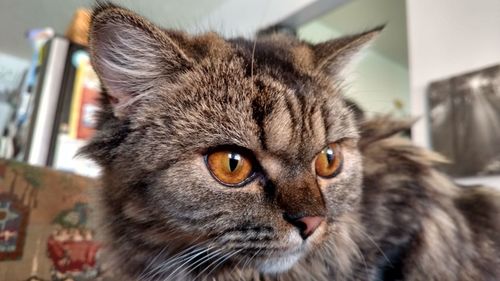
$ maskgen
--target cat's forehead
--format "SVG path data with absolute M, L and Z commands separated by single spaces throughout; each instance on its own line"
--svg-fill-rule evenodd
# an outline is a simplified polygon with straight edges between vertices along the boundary
M 165 103 L 169 105 L 162 110 L 168 117 L 168 122 L 173 131 L 173 136 L 183 138 L 182 142 L 187 146 L 209 147 L 232 144 L 245 147 L 254 151 L 265 151 L 293 158 L 300 158 L 312 156 L 326 144 L 346 136 L 355 134 L 355 128 L 349 121 L 349 113 L 345 108 L 340 93 L 329 80 L 314 76 L 308 67 L 307 58 L 299 59 L 298 52 L 309 53 L 307 46 L 293 41 L 282 41 L 274 39 L 251 41 L 240 40 L 228 41 L 231 47 L 218 50 L 218 54 L 205 59 L 195 71 L 186 73 L 177 92 L 164 91 Z
M 195 57 L 202 76 L 209 76 L 214 83 L 208 83 L 203 86 L 213 86 L 210 84 L 217 84 L 223 87 L 227 86 L 237 88 L 246 95 L 262 95 L 269 91 L 280 92 L 290 91 L 297 94 L 308 95 L 308 92 L 314 92 L 314 95 L 309 95 L 305 102 L 315 102 L 315 99 L 322 98 L 326 94 L 332 99 L 342 99 L 339 89 L 335 87 L 335 78 L 316 69 L 317 62 L 310 44 L 301 41 L 294 37 L 282 34 L 268 35 L 251 40 L 239 39 L 225 40 L 215 34 L 207 34 L 196 38 L 194 46 L 198 48 L 192 48 L 189 54 Z M 266 100 L 272 103 L 276 102 L 272 99 L 280 94 L 267 96 Z M 223 80 L 227 83 L 219 83 Z
M 310 44 L 301 41 L 294 37 L 282 34 L 276 34 L 261 36 L 251 40 L 241 38 L 226 40 L 214 33 L 209 33 L 189 38 L 182 34 L 169 32 L 169 35 L 180 45 L 184 47 L 184 51 L 197 63 L 194 64 L 225 65 L 232 70 L 235 75 L 242 71 L 245 77 L 263 75 L 270 76 L 292 88 L 299 88 L 303 86 L 305 79 L 309 79 L 313 73 L 320 74 L 315 69 L 316 63 L 314 53 Z M 240 63 L 234 63 L 236 59 Z
M 246 68 L 250 67 L 251 74 L 262 73 L 270 75 L 292 87 L 297 87 L 304 79 L 308 79 L 312 75 L 314 68 L 314 55 L 309 45 L 289 36 L 276 34 L 258 38 L 251 40 L 243 40 L 241 39 L 229 41 L 235 54 L 243 59 Z

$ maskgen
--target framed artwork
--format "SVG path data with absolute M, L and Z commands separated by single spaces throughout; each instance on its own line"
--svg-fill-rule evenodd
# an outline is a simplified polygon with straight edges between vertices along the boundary
M 442 167 L 446 172 L 455 177 L 462 177 L 500 175 L 500 66 L 491 67 L 431 83 L 428 89 L 428 97 L 429 105 L 432 148 L 447 157 L 451 163 Z
M 73 281 L 108 280 L 104 275 L 109 275 L 99 257 L 103 244 L 95 238 L 97 229 L 90 219 L 93 213 L 89 201 L 91 190 L 97 187 L 97 182 L 93 179 L 44 168 L 29 166 L 22 163 L 0 160 L 0 280 L 15 280 Z

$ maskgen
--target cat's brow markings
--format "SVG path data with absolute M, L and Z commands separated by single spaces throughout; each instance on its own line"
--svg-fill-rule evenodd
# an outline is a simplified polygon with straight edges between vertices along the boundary
M 313 131 L 315 137 L 316 143 L 317 144 L 327 145 L 327 129 L 325 125 L 324 120 L 322 115 L 321 106 L 316 106 L 311 110 L 310 117 L 310 121 L 311 125 L 310 126 L 314 128 Z
M 281 107 L 275 109 L 272 113 L 266 120 L 264 128 L 268 137 L 266 140 L 266 142 L 270 152 L 279 152 L 284 153 L 290 150 L 290 147 L 293 147 L 292 138 L 293 128 L 290 120 L 291 117 L 288 111 Z
M 256 124 L 259 129 L 258 136 L 262 149 L 267 150 L 267 142 L 266 131 L 264 127 L 264 123 L 265 119 L 270 117 L 272 110 L 272 105 L 266 105 L 258 94 L 252 101 L 252 116 Z

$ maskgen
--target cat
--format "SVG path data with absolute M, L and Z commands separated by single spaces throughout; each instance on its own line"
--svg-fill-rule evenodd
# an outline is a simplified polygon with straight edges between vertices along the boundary
M 193 36 L 182 32 L 162 29 L 132 11 L 110 4 L 103 4 L 93 11 L 90 35 L 91 61 L 104 87 L 96 134 L 81 152 L 97 162 L 102 169 L 100 201 L 105 239 L 106 257 L 117 280 L 326 280 L 500 280 L 500 194 L 486 187 L 459 187 L 434 167 L 446 161 L 436 153 L 417 147 L 399 134 L 411 127 L 412 121 L 393 119 L 389 116 L 367 117 L 343 96 L 343 71 L 350 61 L 380 33 L 381 28 L 312 45 L 284 34 L 265 35 L 254 40 L 225 39 L 214 33 Z

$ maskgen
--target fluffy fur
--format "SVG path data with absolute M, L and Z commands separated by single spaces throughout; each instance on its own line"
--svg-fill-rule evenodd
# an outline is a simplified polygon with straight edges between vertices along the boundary
M 433 165 L 444 161 L 439 155 L 416 147 L 396 134 L 412 124 L 384 117 L 366 119 L 343 99 L 340 73 L 346 63 L 378 33 L 379 29 L 314 45 L 283 35 L 263 36 L 252 42 L 242 39 L 226 40 L 212 33 L 196 36 L 161 29 L 128 10 L 111 5 L 98 7 L 93 13 L 90 39 L 92 62 L 107 92 L 103 97 L 98 132 L 82 152 L 99 163 L 103 169 L 101 203 L 107 239 L 108 258 L 117 280 L 447 280 L 497 280 L 500 276 L 500 196 L 494 191 L 480 187 L 460 188 L 434 169 Z M 224 187 L 209 174 L 202 157 L 211 149 L 222 145 L 242 148 L 252 153 L 258 161 L 258 176 L 242 188 Z M 313 160 L 328 143 L 341 143 L 344 160 L 342 172 L 332 179 L 320 179 L 314 173 Z M 312 216 L 321 215 L 328 219 L 309 238 L 303 239 L 296 228 L 284 219 L 283 212 Z

